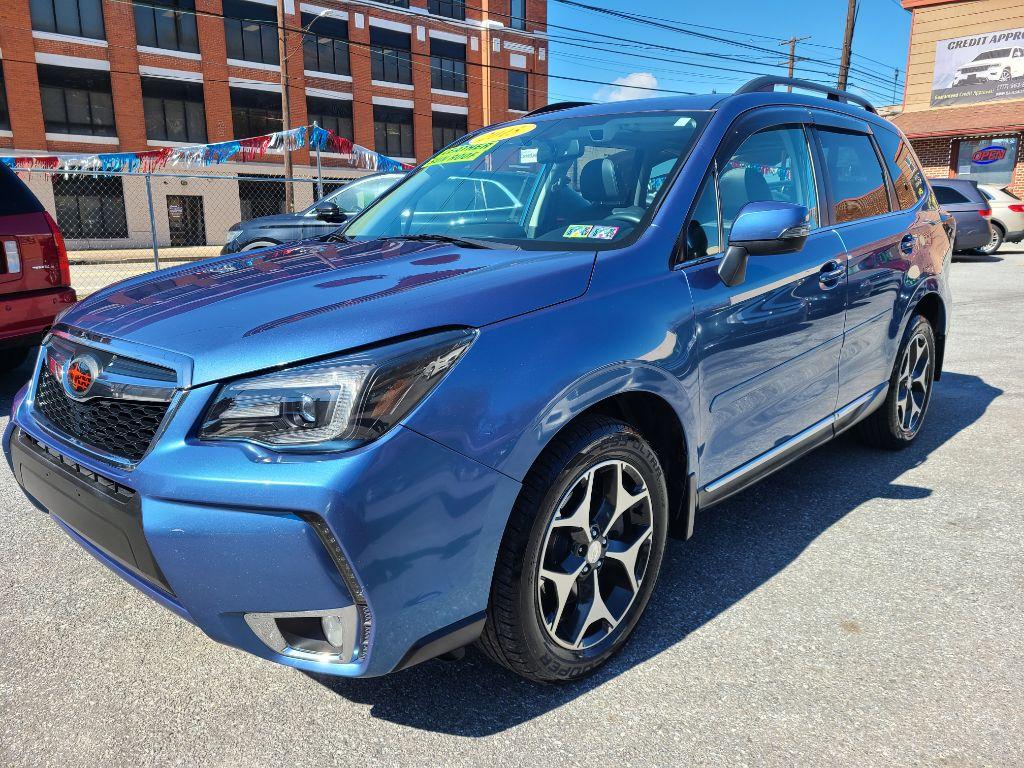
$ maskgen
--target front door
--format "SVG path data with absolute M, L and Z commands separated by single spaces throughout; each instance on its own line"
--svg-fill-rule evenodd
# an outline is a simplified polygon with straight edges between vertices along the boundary
M 167 208 L 171 246 L 197 246 L 206 245 L 206 239 L 203 197 L 199 195 L 168 195 L 167 200 Z
M 701 489 L 774 449 L 832 414 L 836 405 L 838 364 L 842 345 L 847 286 L 845 253 L 841 239 L 830 229 L 822 228 L 806 110 L 777 110 L 773 121 L 761 113 L 738 131 L 731 132 L 732 140 L 722 147 L 687 225 L 688 252 L 683 268 L 694 302 L 699 353 L 702 426 L 699 483 Z M 744 281 L 735 287 L 725 286 L 716 274 L 733 221 L 745 203 L 774 200 L 807 206 L 813 231 L 799 252 L 749 257 Z

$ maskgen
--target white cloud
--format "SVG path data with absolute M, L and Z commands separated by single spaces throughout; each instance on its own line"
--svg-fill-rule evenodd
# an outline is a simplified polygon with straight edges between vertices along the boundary
M 646 72 L 635 72 L 613 80 L 614 85 L 604 86 L 597 90 L 594 95 L 595 100 L 601 102 L 613 102 L 657 96 L 658 80 L 653 74 Z

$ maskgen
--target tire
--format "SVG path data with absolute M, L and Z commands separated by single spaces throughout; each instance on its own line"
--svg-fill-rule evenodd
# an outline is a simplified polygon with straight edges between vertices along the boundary
M 22 366 L 25 362 L 30 351 L 30 347 L 19 347 L 0 350 L 0 374 L 12 372 Z
M 555 438 L 527 475 L 508 522 L 495 567 L 485 625 L 478 643 L 487 657 L 534 682 L 568 681 L 583 677 L 611 658 L 626 642 L 647 605 L 661 565 L 668 526 L 668 504 L 665 475 L 654 451 L 632 426 L 605 416 L 588 416 L 571 425 Z M 594 503 L 584 504 L 588 487 Z M 595 584 L 602 598 L 594 599 Z
M 280 244 L 272 241 L 254 241 L 247 244 L 243 247 L 239 249 L 238 253 L 250 252 L 251 251 L 274 247 Z
M 1004 235 L 1002 227 L 994 223 L 991 225 L 992 233 L 992 238 L 988 244 L 979 248 L 975 249 L 975 253 L 982 255 L 991 255 L 998 251 L 1003 243 Z
M 884 404 L 857 425 L 858 434 L 865 443 L 874 447 L 892 450 L 900 450 L 910 445 L 920 433 L 926 416 L 933 388 L 936 351 L 934 332 L 929 322 L 922 315 L 916 315 L 908 325 L 889 382 L 889 389 Z M 927 355 L 922 364 L 921 354 L 925 351 Z M 907 387 L 908 375 L 912 384 Z
M 1012 79 L 1012 71 L 1008 68 L 1006 68 L 1001 72 L 999 80 L 1002 82 L 1010 82 Z

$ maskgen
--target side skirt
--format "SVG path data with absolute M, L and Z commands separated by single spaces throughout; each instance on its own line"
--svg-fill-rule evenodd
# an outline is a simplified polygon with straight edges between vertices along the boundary
M 852 426 L 875 410 L 884 400 L 889 386 L 886 382 L 851 402 L 842 408 L 781 444 L 706 485 L 697 495 L 697 507 L 702 510 L 714 505 L 739 492 L 828 441 L 836 435 Z

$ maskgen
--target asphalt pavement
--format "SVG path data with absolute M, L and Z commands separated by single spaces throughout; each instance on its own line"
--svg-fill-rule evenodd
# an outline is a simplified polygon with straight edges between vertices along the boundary
M 98 766 L 510 766 L 793 765 L 816 766 L 1024 766 L 1024 490 L 1024 247 L 1007 247 L 997 255 L 953 264 L 955 310 L 944 375 L 936 388 L 925 430 L 913 448 L 900 453 L 875 452 L 844 436 L 699 518 L 691 542 L 670 541 L 657 590 L 632 642 L 606 667 L 585 683 L 537 687 L 489 665 L 472 649 L 461 662 L 434 661 L 382 679 L 321 680 L 218 645 L 99 566 L 22 498 L 5 465 L 0 470 L 0 766 Z M 0 379 L 0 409 L 5 414 L 27 371 Z

